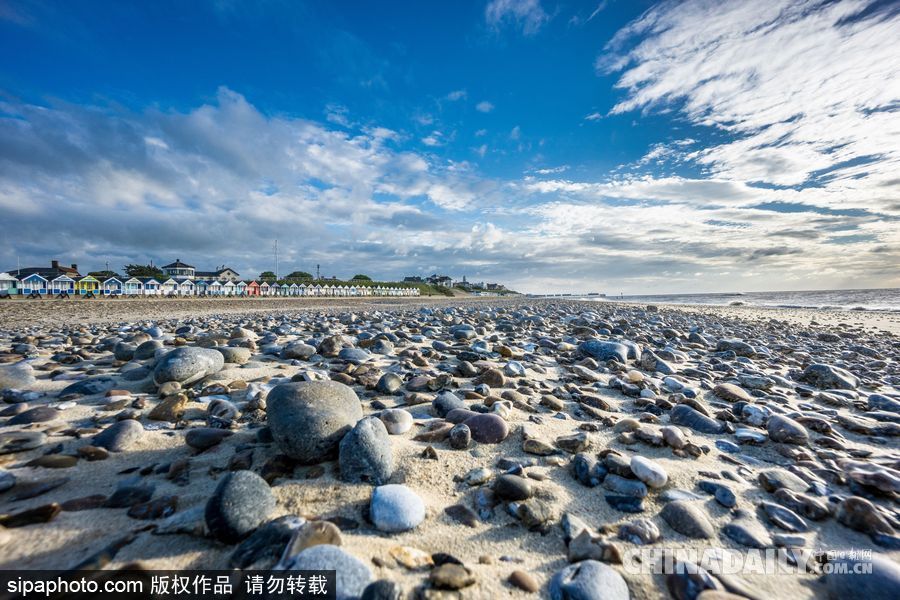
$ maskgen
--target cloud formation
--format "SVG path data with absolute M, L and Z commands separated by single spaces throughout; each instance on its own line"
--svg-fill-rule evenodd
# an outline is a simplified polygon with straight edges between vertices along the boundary
M 490 0 L 485 9 L 485 18 L 488 25 L 495 28 L 508 24 L 513 24 L 520 29 L 524 35 L 535 35 L 550 18 L 541 5 L 540 0 Z

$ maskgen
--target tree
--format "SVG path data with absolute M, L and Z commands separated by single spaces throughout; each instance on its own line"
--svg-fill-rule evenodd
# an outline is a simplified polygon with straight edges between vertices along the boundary
M 353 276 L 352 280 L 357 281 L 372 281 L 372 280 L 369 276 L 362 274 L 357 274 Z
M 155 266 L 149 265 L 140 265 L 131 264 L 125 265 L 124 269 L 126 274 L 131 277 L 147 277 L 160 278 L 165 276 L 161 269 Z
M 314 277 L 309 273 L 301 271 L 294 271 L 286 276 L 286 279 L 311 279 Z
M 272 280 L 276 279 L 276 276 L 274 272 L 270 271 L 265 271 L 260 274 L 259 278 L 262 280 Z

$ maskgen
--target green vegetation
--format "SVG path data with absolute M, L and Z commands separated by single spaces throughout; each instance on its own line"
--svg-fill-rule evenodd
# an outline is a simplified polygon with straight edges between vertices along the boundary
M 128 264 L 130 265 L 125 265 L 124 270 L 129 277 L 151 277 L 159 279 L 165 276 L 161 269 L 155 266 L 149 265 L 142 265 Z
M 312 280 L 313 276 L 309 273 L 302 271 L 294 271 L 285 277 L 286 280 Z
M 372 280 L 369 276 L 362 274 L 357 274 L 352 277 L 353 282 L 354 281 L 372 281 Z
M 274 272 L 270 271 L 264 271 L 259 275 L 259 279 L 261 280 L 265 280 L 269 281 L 277 279 L 276 278 L 276 276 Z

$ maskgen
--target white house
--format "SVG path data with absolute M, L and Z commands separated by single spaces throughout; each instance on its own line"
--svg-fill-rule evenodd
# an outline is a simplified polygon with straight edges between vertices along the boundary
M 122 294 L 124 286 L 122 281 L 115 277 L 110 277 L 102 282 L 102 294 L 105 296 L 117 296 Z
M 171 295 L 176 295 L 178 292 L 178 282 L 174 278 L 170 278 L 161 284 L 160 289 L 161 294 L 166 296 Z
M 56 295 L 64 293 L 74 295 L 75 291 L 75 281 L 63 273 L 55 278 L 50 283 L 50 287 L 52 295 Z

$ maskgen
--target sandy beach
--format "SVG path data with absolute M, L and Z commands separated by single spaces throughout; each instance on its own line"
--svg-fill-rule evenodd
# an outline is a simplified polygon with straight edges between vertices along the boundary
M 190 300 L 0 303 L 0 356 L 4 369 L 27 362 L 34 377 L 23 386 L 5 384 L 1 432 L 44 433 L 38 444 L 0 454 L 0 464 L 16 483 L 0 492 L 0 514 L 14 515 L 55 502 L 63 508 L 47 521 L 0 529 L 0 567 L 8 569 L 69 569 L 130 533 L 134 536 L 102 566 L 110 570 L 136 563 L 145 568 L 228 568 L 238 545 L 217 540 L 202 512 L 232 470 L 264 474 L 276 504 L 258 525 L 286 515 L 336 525 L 341 549 L 371 570 L 371 580 L 391 580 L 406 597 L 500 598 L 534 596 L 509 580 L 514 570 L 526 572 L 542 598 L 552 594 L 552 580 L 577 552 L 608 565 L 621 575 L 632 598 L 665 598 L 673 588 L 665 575 L 628 572 L 620 556 L 639 547 L 618 533 L 619 526 L 646 518 L 660 531 L 647 547 L 747 551 L 727 526 L 748 521 L 749 535 L 768 548 L 785 546 L 772 540 L 788 532 L 757 514 L 760 504 L 774 500 L 758 479 L 768 469 L 788 473 L 831 511 L 826 519 L 807 521 L 801 547 L 820 550 L 860 548 L 897 560 L 896 538 L 882 529 L 897 527 L 898 457 L 896 450 L 898 391 L 898 315 L 731 307 L 659 306 L 545 300 L 420 298 L 341 300 Z M 281 383 L 324 379 L 342 382 L 359 398 L 363 418 L 397 407 L 411 415 L 411 429 L 389 435 L 390 484 L 403 484 L 424 502 L 425 518 L 408 531 L 386 532 L 369 520 L 373 484 L 350 482 L 334 457 L 309 465 L 284 457 L 285 447 L 271 437 L 264 399 Z M 741 573 L 722 586 L 747 598 L 825 598 L 837 586 L 811 564 L 809 572 L 782 574 Z M 240 348 L 247 352 L 189 383 L 163 385 L 160 366 L 174 348 Z M 663 486 L 643 488 L 639 513 L 622 512 L 608 499 L 616 476 L 635 489 L 646 484 L 634 470 L 610 463 L 609 452 L 627 463 L 639 455 L 666 474 Z M 508 429 L 500 439 L 450 447 L 446 430 L 425 441 L 415 437 L 476 415 L 496 415 Z M 146 489 L 175 508 L 148 519 L 128 515 L 138 501 L 115 509 L 102 504 L 128 486 Z M 709 539 L 690 535 L 661 514 L 668 503 L 696 503 L 715 532 Z M 89 460 L 83 446 L 100 447 L 94 435 L 125 420 L 141 424 L 140 433 L 118 451 L 95 451 L 102 460 Z M 210 428 L 212 404 L 217 399 L 236 409 L 232 419 L 212 425 L 229 433 L 205 450 L 185 444 L 187 431 Z M 674 419 L 674 406 L 707 411 L 717 431 L 702 431 Z M 866 497 L 874 512 L 860 522 L 835 517 L 848 497 Z M 573 474 L 573 460 L 582 455 L 605 472 L 606 482 L 591 486 Z M 849 383 L 835 393 L 831 382 L 816 385 L 807 373 L 810 364 L 840 365 L 833 381 Z M 502 498 L 496 483 L 507 472 L 529 488 L 528 499 Z M 729 508 L 697 487 L 701 479 L 727 485 L 737 502 Z M 446 583 L 436 574 L 447 561 L 463 563 L 467 581 Z M 772 439 L 772 415 L 789 416 L 796 437 Z M 152 409 L 182 395 L 173 421 L 150 419 Z M 16 500 L 25 485 L 64 478 L 48 491 Z M 849 477 L 851 459 L 880 474 L 878 478 Z M 75 456 L 54 468 L 32 462 L 45 456 Z M 603 354 L 589 341 L 631 343 Z M 99 382 L 97 388 L 63 392 L 88 377 Z M 661 430 L 676 427 L 683 442 L 665 443 Z M 31 419 L 15 420 L 37 406 L 52 409 Z M 381 383 L 388 373 L 400 382 L 389 394 Z M 576 552 L 568 536 L 588 528 Z M 753 432 L 736 445 L 735 427 Z M 444 400 L 457 407 L 455 416 L 442 408 Z M 308 356 L 290 349 L 310 345 Z

